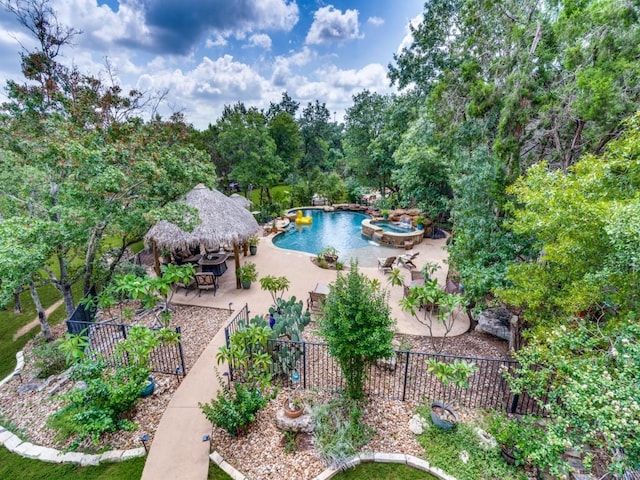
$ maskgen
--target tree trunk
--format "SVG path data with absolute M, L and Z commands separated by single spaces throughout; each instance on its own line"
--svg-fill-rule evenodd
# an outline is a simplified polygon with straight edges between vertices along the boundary
M 67 283 L 65 283 L 60 286 L 63 299 L 67 316 L 67 318 L 71 317 L 75 310 L 75 305 L 73 297 L 71 285 Z
M 22 307 L 20 294 L 21 292 L 17 291 L 19 292 L 14 292 L 14 314 L 18 315 L 23 313 L 22 312 Z
M 89 293 L 92 285 L 93 265 L 98 245 L 106 226 L 106 222 L 100 222 L 93 230 L 87 248 L 85 258 L 85 268 L 83 292 L 85 296 Z
M 41 326 L 41 330 L 43 334 L 46 341 L 48 342 L 52 340 L 52 336 L 48 322 L 46 313 L 39 299 L 38 293 L 36 289 L 35 285 L 32 280 L 29 284 L 29 290 L 38 314 L 38 318 Z

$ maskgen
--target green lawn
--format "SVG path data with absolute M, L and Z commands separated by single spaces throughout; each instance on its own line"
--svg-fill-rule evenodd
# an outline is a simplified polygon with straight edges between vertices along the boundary
M 436 477 L 426 472 L 412 468 L 404 464 L 386 463 L 364 463 L 340 473 L 332 478 L 336 480 L 436 480 Z
M 272 198 L 286 191 L 290 193 L 291 191 L 291 186 L 287 185 L 280 185 L 274 187 L 270 189 L 270 191 Z M 260 189 L 255 189 L 252 191 L 251 200 L 255 207 L 259 207 L 260 203 Z M 265 202 L 267 201 L 266 197 L 262 198 Z M 288 205 L 284 206 L 288 208 Z
M 38 479 L 47 480 L 67 480 L 71 478 L 75 480 L 85 480 L 94 479 L 107 480 L 140 479 L 146 458 L 147 457 L 137 458 L 119 463 L 108 463 L 92 467 L 82 467 L 72 464 L 55 464 L 24 458 L 14 454 L 2 447 L 0 451 L 0 478 L 7 479 L 34 480 Z
M 27 341 L 40 331 L 39 327 L 34 329 L 26 335 L 20 337 L 14 341 L 13 336 L 21 327 L 34 319 L 37 315 L 34 304 L 28 291 L 24 291 L 20 296 L 22 301 L 23 313 L 19 315 L 15 315 L 13 309 L 13 304 L 11 304 L 4 310 L 0 312 L 0 379 L 6 377 L 15 367 L 15 356 L 17 352 L 23 348 Z M 38 289 L 39 293 L 40 299 L 45 309 L 62 297 L 59 293 L 51 284 Z M 62 306 L 57 310 L 62 310 L 64 318 L 64 307 Z

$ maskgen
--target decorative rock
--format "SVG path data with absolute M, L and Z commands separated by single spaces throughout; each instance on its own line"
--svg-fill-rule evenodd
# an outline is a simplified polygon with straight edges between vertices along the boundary
M 144 447 L 138 447 L 140 448 L 125 450 L 122 454 L 122 461 L 125 461 L 134 458 L 142 457 L 146 455 L 146 451 Z
M 39 460 L 51 463 L 62 463 L 62 456 L 61 452 L 55 449 L 46 447 L 41 447 L 42 451 L 38 458 Z
M 80 464 L 81 461 L 84 456 L 84 454 L 76 452 L 68 452 L 64 454 L 61 456 L 62 463 L 73 463 Z
M 380 368 L 386 369 L 392 371 L 396 370 L 397 362 L 397 356 L 394 351 L 392 356 L 388 358 L 377 359 L 375 363 Z
M 375 453 L 375 461 L 382 463 L 406 463 L 407 459 L 405 454 L 383 453 Z
M 33 444 L 29 442 L 22 442 L 14 451 L 14 453 L 26 458 L 36 459 L 40 456 L 42 452 L 41 447 Z
M 485 310 L 479 313 L 476 318 L 477 322 L 476 330 L 484 332 L 505 340 L 509 340 L 510 332 L 510 323 L 512 316 L 513 316 L 509 310 L 503 307 L 498 307 Z
M 41 387 L 41 383 L 28 383 L 20 385 L 17 389 L 18 394 L 23 394 L 35 391 L 39 391 Z
M 220 465 L 224 460 L 220 454 L 216 451 L 215 451 L 211 453 L 209 457 L 211 461 L 217 465 Z
M 497 447 L 497 441 L 492 435 L 485 431 L 477 427 L 473 429 L 479 438 L 480 445 L 485 448 L 489 448 L 492 449 Z
M 101 456 L 102 455 L 92 455 L 84 454 L 80 461 L 80 466 L 97 466 L 99 463 Z
M 469 461 L 469 454 L 466 450 L 462 450 L 459 455 L 459 457 L 462 462 L 462 463 L 467 464 Z
M 124 452 L 123 450 L 111 450 L 113 451 L 108 451 L 103 453 L 100 457 L 100 462 L 113 463 L 122 461 L 122 456 Z
M 420 470 L 425 471 L 429 471 L 430 469 L 430 464 L 425 460 L 415 457 L 411 455 L 407 455 L 407 465 Z
M 277 428 L 281 430 L 294 432 L 311 433 L 313 430 L 313 421 L 311 415 L 305 411 L 300 417 L 294 418 L 290 418 L 286 417 L 282 409 L 279 409 L 276 415 L 275 423 Z
M 428 423 L 421 415 L 415 414 L 409 422 L 409 430 L 416 435 L 419 435 L 423 433 L 425 428 L 428 428 Z
M 24 442 L 18 437 L 12 434 L 11 433 L 10 437 L 5 440 L 4 444 L 5 448 L 6 448 L 12 452 L 14 452 L 17 447 Z
M 0 429 L 0 446 L 5 444 L 6 441 L 14 435 L 6 429 Z

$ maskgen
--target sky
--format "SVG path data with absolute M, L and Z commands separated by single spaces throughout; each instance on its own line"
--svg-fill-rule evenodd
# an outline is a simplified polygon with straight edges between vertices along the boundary
M 410 40 L 409 21 L 417 22 L 423 11 L 424 0 L 359 0 L 326 2 L 321 0 L 49 0 L 60 23 L 82 31 L 63 52 L 62 63 L 75 64 L 81 71 L 107 78 L 105 65 L 107 61 L 116 80 L 126 91 L 132 88 L 152 92 L 168 91 L 165 104 L 158 112 L 166 117 L 173 111 L 182 112 L 187 122 L 202 130 L 218 119 L 224 107 L 240 101 L 249 107 L 267 108 L 270 102 L 278 103 L 285 91 L 303 107 L 317 99 L 326 104 L 336 121 L 341 121 L 345 111 L 352 103 L 352 96 L 365 89 L 382 94 L 395 92 L 387 77 L 387 67 L 396 52 Z M 5 86 L 8 79 L 24 81 L 20 69 L 20 53 L 23 47 L 33 48 L 35 44 L 29 34 L 6 9 L 0 7 L 0 85 Z M 0 97 L 6 99 L 3 87 Z

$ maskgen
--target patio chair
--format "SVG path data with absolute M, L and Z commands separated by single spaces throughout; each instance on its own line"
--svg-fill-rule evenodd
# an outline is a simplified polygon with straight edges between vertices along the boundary
M 382 258 L 378 258 L 378 268 L 382 270 L 384 274 L 385 273 L 393 269 L 393 265 L 396 261 L 397 257 L 395 256 L 389 256 L 391 257 Z
M 411 279 L 412 281 L 419 280 L 424 280 L 425 278 L 423 274 L 420 270 L 411 270 Z
M 198 290 L 198 296 L 201 296 L 202 290 L 213 290 L 214 296 L 217 289 L 217 280 L 215 275 L 211 272 L 199 272 L 195 274 L 196 283 Z
M 322 304 L 326 298 L 325 294 L 313 291 L 309 291 L 309 297 L 307 300 L 307 309 L 313 313 L 318 314 L 322 314 Z
M 416 253 L 402 255 L 398 257 L 398 263 L 406 268 L 410 270 L 413 268 L 417 268 L 413 261 L 419 254 L 421 252 L 414 252 Z

